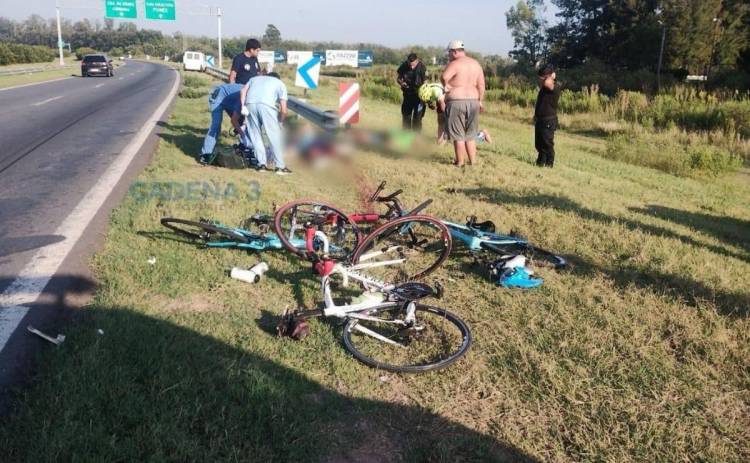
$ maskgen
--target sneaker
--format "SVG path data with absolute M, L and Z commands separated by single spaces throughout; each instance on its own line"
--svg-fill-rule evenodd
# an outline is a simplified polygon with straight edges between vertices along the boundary
M 539 287 L 544 281 L 540 278 L 532 278 L 528 270 L 523 267 L 517 267 L 510 269 L 506 269 L 496 283 L 506 288 L 522 288 L 526 289 Z
M 262 165 L 257 165 L 255 168 L 255 170 L 259 172 L 263 172 L 269 170 L 266 166 L 267 165 L 260 164 Z
M 292 173 L 292 171 L 285 167 L 286 168 L 280 169 L 282 168 L 277 168 L 275 169 L 275 173 L 278 175 L 288 175 Z
M 208 156 L 206 155 L 201 155 L 198 161 L 200 165 L 204 166 L 208 165 Z

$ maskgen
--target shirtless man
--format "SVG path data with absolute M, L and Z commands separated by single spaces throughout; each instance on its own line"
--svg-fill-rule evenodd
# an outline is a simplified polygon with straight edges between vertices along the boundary
M 448 50 L 450 62 L 441 75 L 441 80 L 445 89 L 446 112 L 446 130 L 448 137 L 454 144 L 455 159 L 454 165 L 462 167 L 467 156 L 470 165 L 476 164 L 476 145 L 475 138 L 478 132 L 479 114 L 483 109 L 483 101 L 485 90 L 485 81 L 482 67 L 477 61 L 469 57 L 465 53 L 463 41 L 455 40 L 449 43 Z

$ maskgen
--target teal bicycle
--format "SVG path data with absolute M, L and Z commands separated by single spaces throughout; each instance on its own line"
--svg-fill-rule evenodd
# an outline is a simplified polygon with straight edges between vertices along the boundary
M 228 226 L 218 222 L 202 218 L 197 221 L 174 218 L 161 218 L 161 224 L 181 236 L 208 248 L 224 248 L 243 249 L 255 251 L 275 250 L 283 248 L 282 242 L 275 233 L 270 231 L 273 224 L 273 217 L 262 214 L 256 214 L 245 220 L 242 226 L 244 228 Z M 291 244 L 305 248 L 305 241 Z

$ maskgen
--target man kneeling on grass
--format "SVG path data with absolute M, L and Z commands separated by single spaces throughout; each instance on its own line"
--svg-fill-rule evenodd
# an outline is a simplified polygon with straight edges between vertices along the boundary
M 267 75 L 258 76 L 251 78 L 241 91 L 242 114 L 247 117 L 247 126 L 250 140 L 252 144 L 258 164 L 256 170 L 260 172 L 271 169 L 267 167 L 267 151 L 263 141 L 261 130 L 265 132 L 275 167 L 275 172 L 279 175 L 287 175 L 292 172 L 285 166 L 283 158 L 283 134 L 282 125 L 287 113 L 287 102 L 288 98 L 287 89 L 277 73 L 272 72 Z
M 246 157 L 250 157 L 249 145 L 249 141 L 241 127 L 244 119 L 240 112 L 241 111 L 240 100 L 240 93 L 243 87 L 241 84 L 225 84 L 214 87 L 209 95 L 209 109 L 211 112 L 211 125 L 205 137 L 199 160 L 200 164 L 205 165 L 209 163 L 213 154 L 215 146 L 221 130 L 224 111 L 231 117 L 231 121 L 235 130 L 240 136 L 241 142 L 238 148 L 242 150 Z
M 554 147 L 554 134 L 558 124 L 557 115 L 557 109 L 560 96 L 560 89 L 555 84 L 556 74 L 553 66 L 549 64 L 540 69 L 538 73 L 540 88 L 535 106 L 534 120 L 535 124 L 535 146 L 538 153 L 538 157 L 536 161 L 537 166 L 553 167 L 555 154 Z

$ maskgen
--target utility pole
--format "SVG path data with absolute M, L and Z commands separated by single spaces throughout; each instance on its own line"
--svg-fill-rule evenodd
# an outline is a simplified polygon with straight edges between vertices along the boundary
M 220 7 L 217 7 L 218 34 L 218 67 L 223 70 L 223 60 L 222 39 L 222 11 Z
M 664 46 L 665 42 L 666 26 L 660 19 L 659 23 L 662 25 L 662 29 L 661 42 L 659 56 L 657 70 L 657 91 L 659 91 L 661 87 L 661 72 L 663 57 Z
M 60 66 L 64 66 L 63 47 L 63 43 L 62 39 L 61 30 L 60 9 L 59 0 L 56 0 L 56 14 L 57 26 L 58 44 L 59 58 Z

